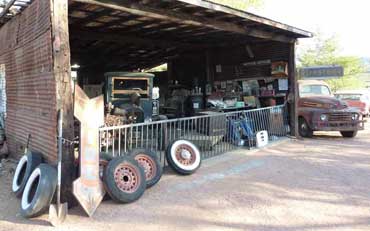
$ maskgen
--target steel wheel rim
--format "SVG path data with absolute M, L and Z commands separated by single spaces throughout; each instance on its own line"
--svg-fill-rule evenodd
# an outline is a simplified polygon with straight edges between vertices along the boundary
M 132 193 L 136 191 L 138 189 L 141 182 L 141 179 L 139 170 L 134 166 L 130 164 L 125 163 L 121 163 L 121 164 L 117 166 L 114 172 L 114 179 L 117 187 L 122 191 L 126 193 Z
M 182 144 L 175 148 L 175 157 L 179 163 L 183 164 L 181 165 L 189 166 L 194 164 L 196 160 L 197 156 L 194 149 L 190 146 L 186 144 Z
M 152 180 L 155 176 L 157 171 L 157 167 L 155 161 L 149 156 L 145 154 L 137 154 L 139 155 L 135 156 L 135 159 L 144 169 L 146 180 Z

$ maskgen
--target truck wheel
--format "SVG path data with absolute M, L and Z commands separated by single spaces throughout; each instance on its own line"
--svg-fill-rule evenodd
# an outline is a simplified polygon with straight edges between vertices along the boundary
M 29 178 L 25 187 L 21 202 L 21 215 L 26 218 L 30 218 L 39 216 L 48 209 L 53 197 L 56 188 L 57 182 L 57 171 L 51 166 L 47 164 L 40 164 L 32 173 Z
M 312 138 L 313 134 L 313 132 L 311 128 L 309 126 L 305 119 L 301 117 L 300 119 L 299 117 L 299 132 L 300 136 L 307 138 Z
M 357 134 L 358 131 L 342 131 L 340 132 L 343 137 L 346 138 L 354 138 Z
M 152 151 L 144 149 L 133 149 L 129 154 L 129 156 L 133 157 L 144 169 L 145 174 L 146 178 L 146 188 L 148 188 L 156 184 L 160 179 L 162 175 L 162 168 L 160 162 L 156 153 Z
M 38 165 L 42 163 L 42 157 L 41 153 L 34 152 L 28 151 L 20 160 L 16 168 L 12 183 L 12 190 L 16 195 L 17 197 L 21 197 L 25 186 L 28 180 L 28 179 L 34 170 Z
M 115 158 L 109 162 L 107 166 L 103 175 L 103 182 L 105 183 L 105 187 L 108 193 L 113 200 L 120 203 L 129 203 L 134 201 L 140 198 L 143 194 L 146 188 L 146 185 L 144 169 L 140 166 L 138 162 L 131 157 L 127 156 L 123 156 Z
M 173 170 L 180 174 L 185 175 L 189 175 L 193 173 L 200 167 L 201 163 L 201 155 L 198 147 L 191 142 L 186 140 L 177 140 L 168 146 L 166 153 L 166 157 L 169 165 Z

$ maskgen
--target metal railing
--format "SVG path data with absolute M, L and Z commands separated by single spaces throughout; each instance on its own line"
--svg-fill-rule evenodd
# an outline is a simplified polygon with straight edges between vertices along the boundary
M 268 132 L 270 141 L 274 141 L 286 136 L 289 131 L 288 113 L 285 105 L 251 110 L 222 113 L 213 113 L 209 115 L 159 121 L 153 122 L 100 128 L 100 151 L 114 157 L 124 155 L 131 150 L 138 148 L 143 148 L 152 150 L 158 153 L 162 163 L 165 164 L 165 152 L 170 143 L 179 139 L 185 139 L 194 143 L 200 148 L 203 159 L 215 156 L 242 147 L 252 148 L 256 147 L 256 133 L 264 130 Z

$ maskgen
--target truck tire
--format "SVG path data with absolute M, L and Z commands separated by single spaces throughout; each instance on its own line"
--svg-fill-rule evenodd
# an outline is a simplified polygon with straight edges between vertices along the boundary
M 168 146 L 166 153 L 166 157 L 170 167 L 176 172 L 183 175 L 189 175 L 194 173 L 201 165 L 201 157 L 199 148 L 191 142 L 186 140 L 176 140 Z
M 28 151 L 20 160 L 16 168 L 12 183 L 12 190 L 18 198 L 22 196 L 23 191 L 28 179 L 34 170 L 38 165 L 42 163 L 42 157 L 41 153 Z
M 129 154 L 129 156 L 133 157 L 144 169 L 146 180 L 146 188 L 149 188 L 156 184 L 160 179 L 162 175 L 163 170 L 158 157 L 156 153 L 150 150 L 144 149 L 133 149 Z
M 32 173 L 29 178 L 25 187 L 21 202 L 21 215 L 26 218 L 36 217 L 42 214 L 47 211 L 52 200 L 56 188 L 57 182 L 57 173 L 56 169 L 51 166 L 47 164 L 40 164 Z
M 134 201 L 140 198 L 143 194 L 146 188 L 145 174 L 143 169 L 136 160 L 131 157 L 127 156 L 123 156 L 121 157 L 117 157 L 110 161 L 105 169 L 103 176 L 103 182 L 105 183 L 105 187 L 110 197 L 115 201 L 121 203 L 129 203 Z
M 313 136 L 313 132 L 304 118 L 300 117 L 299 120 L 299 135 L 302 137 L 308 138 L 312 138 Z
M 356 137 L 356 136 L 358 132 L 359 131 L 342 131 L 340 132 L 343 137 L 346 138 L 352 138 Z

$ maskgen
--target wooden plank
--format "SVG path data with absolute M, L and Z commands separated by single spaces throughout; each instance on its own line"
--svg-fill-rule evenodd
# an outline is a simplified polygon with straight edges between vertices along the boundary
M 79 86 L 76 86 L 75 93 L 75 107 L 74 114 L 81 124 L 80 139 L 80 176 L 73 184 L 73 193 L 87 214 L 91 217 L 99 206 L 105 194 L 103 184 L 99 176 L 99 127 L 104 124 L 104 98 L 102 95 L 96 98 L 90 99 Z
M 75 39 L 88 41 L 97 40 L 109 42 L 113 42 L 119 44 L 125 45 L 129 43 L 150 47 L 158 47 L 167 48 L 172 46 L 179 47 L 192 47 L 196 48 L 201 46 L 188 43 L 184 43 L 173 41 L 162 40 L 156 39 L 143 38 L 135 36 L 131 36 L 122 34 L 104 33 L 98 33 L 93 31 L 83 30 L 76 30 L 71 31 L 71 38 Z
M 294 33 L 298 35 L 297 37 L 312 37 L 313 35 L 312 33 L 307 31 L 296 28 L 288 25 L 259 16 L 243 11 L 242 11 L 218 4 L 207 1 L 199 0 L 176 0 L 178 1 L 198 6 L 205 8 L 214 10 L 219 12 L 228 13 L 226 14 L 237 16 L 251 21 L 258 22 L 258 23 L 288 31 Z
M 49 0 L 51 9 L 52 36 L 53 60 L 53 73 L 56 84 L 56 110 L 63 109 L 63 135 L 66 140 L 74 140 L 74 126 L 73 107 L 72 86 L 70 72 L 71 69 L 70 64 L 70 48 L 69 41 L 68 18 L 68 0 Z M 63 147 L 63 161 L 62 166 L 63 170 L 62 183 L 62 200 L 66 200 L 70 201 L 72 195 L 71 193 L 72 181 L 74 177 L 74 158 L 73 145 L 65 144 Z
M 185 24 L 203 27 L 211 28 L 222 31 L 226 31 L 264 39 L 290 43 L 293 39 L 290 37 L 256 29 L 249 29 L 245 27 L 236 24 L 193 15 L 157 8 L 153 8 L 142 4 L 136 3 L 126 3 L 118 1 L 110 0 L 103 0 L 99 1 L 95 0 L 74 0 L 72 1 L 83 3 L 96 5 L 126 12 L 137 15 L 163 20 L 175 22 L 181 24 Z
M 290 104 L 289 113 L 290 111 L 290 119 L 291 135 L 294 136 L 299 137 L 298 126 L 298 80 L 296 72 L 295 51 L 296 47 L 295 43 L 291 43 L 293 44 L 290 44 L 289 53 L 289 60 L 288 64 L 289 72 L 289 93 L 292 98 L 293 96 L 293 100 Z

